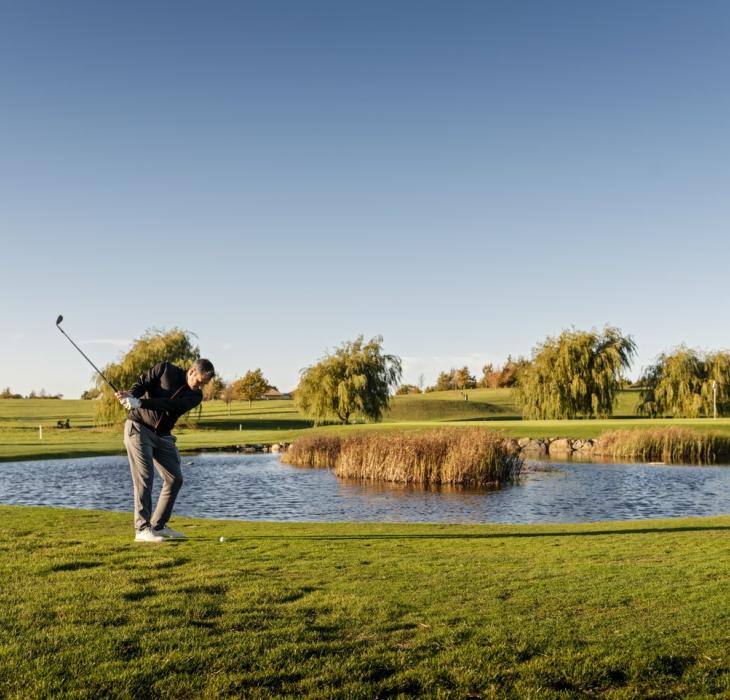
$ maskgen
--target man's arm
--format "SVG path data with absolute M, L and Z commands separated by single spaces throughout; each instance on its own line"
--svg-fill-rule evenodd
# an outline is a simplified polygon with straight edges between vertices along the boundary
M 178 398 L 144 398 L 140 399 L 141 408 L 158 411 L 166 411 L 181 415 L 194 408 L 202 402 L 202 392 L 188 391 L 185 395 Z
M 135 383 L 126 393 L 132 397 L 139 398 L 146 392 L 155 381 L 161 377 L 165 369 L 166 362 L 160 362 L 139 377 Z

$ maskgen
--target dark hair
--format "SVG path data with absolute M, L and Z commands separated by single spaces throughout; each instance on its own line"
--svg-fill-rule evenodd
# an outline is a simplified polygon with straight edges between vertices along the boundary
M 205 376 L 208 380 L 212 379 L 215 375 L 215 370 L 213 364 L 209 360 L 200 358 L 193 363 L 192 367 Z

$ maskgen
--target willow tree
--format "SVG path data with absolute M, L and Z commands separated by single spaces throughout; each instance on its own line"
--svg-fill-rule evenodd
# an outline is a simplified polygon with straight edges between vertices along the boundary
M 716 402 L 718 415 L 730 416 L 730 353 L 722 350 L 705 354 L 705 360 L 707 367 L 708 381 L 703 385 L 702 392 L 704 409 L 707 416 L 713 415 L 713 410 L 709 407 L 713 406 L 713 381 L 715 382 Z
M 347 424 L 353 416 L 360 416 L 370 421 L 379 421 L 389 404 L 390 393 L 398 384 L 402 375 L 401 359 L 396 356 L 382 353 L 382 337 L 377 336 L 365 343 L 362 335 L 353 341 L 344 343 L 313 365 L 302 370 L 299 384 L 295 394 L 296 403 L 303 413 L 314 420 L 315 424 L 331 421 L 337 421 Z
M 533 351 L 531 362 L 523 367 L 517 375 L 516 399 L 526 419 L 561 419 L 583 417 L 604 417 L 612 415 L 623 372 L 629 369 L 636 350 L 635 341 L 629 336 L 623 336 L 619 328 L 607 327 L 602 332 L 566 330 L 558 338 L 549 337 Z
M 694 418 L 714 415 L 714 392 L 716 391 L 717 408 L 720 415 L 730 414 L 730 355 L 725 352 L 703 353 L 681 346 L 672 352 L 661 354 L 654 363 L 645 370 L 641 378 L 641 399 L 636 411 L 640 414 L 654 417 L 671 415 L 675 417 Z M 713 391 L 713 380 L 716 386 Z
M 108 364 L 102 371 L 110 381 L 121 390 L 131 387 L 142 373 L 161 361 L 167 361 L 185 368 L 189 366 L 200 357 L 199 348 L 193 344 L 190 332 L 174 328 L 168 331 L 153 329 L 146 331 L 144 335 L 134 341 L 131 348 L 118 362 Z M 111 423 L 120 421 L 126 413 L 108 386 L 100 377 L 95 376 L 97 388 L 102 392 L 96 408 L 96 419 L 98 423 Z

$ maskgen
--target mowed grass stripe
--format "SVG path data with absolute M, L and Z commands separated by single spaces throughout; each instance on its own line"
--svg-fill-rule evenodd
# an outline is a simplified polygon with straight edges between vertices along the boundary
M 534 526 L 478 526 L 248 523 L 177 518 L 173 524 L 191 534 L 191 541 L 154 546 L 133 544 L 130 515 L 44 508 L 0 507 L 0 626 L 0 686 L 7 697 L 67 696 L 82 697 L 188 697 L 209 696 L 370 697 L 423 694 L 450 697 L 726 697 L 730 690 L 730 588 L 730 517 L 635 523 Z

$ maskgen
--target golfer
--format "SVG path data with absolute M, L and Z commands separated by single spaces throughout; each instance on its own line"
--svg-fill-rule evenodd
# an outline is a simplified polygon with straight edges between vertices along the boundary
M 176 440 L 171 431 L 179 417 L 200 404 L 202 400 L 202 388 L 215 374 L 213 365 L 207 359 L 197 359 L 187 371 L 168 362 L 161 362 L 142 375 L 128 391 L 117 392 L 116 396 L 129 412 L 124 428 L 124 442 L 128 455 L 134 491 L 134 523 L 136 531 L 135 540 L 141 542 L 162 542 L 168 539 L 184 538 L 183 534 L 175 531 L 167 526 L 177 496 L 183 483 L 179 453 L 176 446 Z M 164 481 L 156 508 L 152 514 L 152 489 L 155 466 Z

